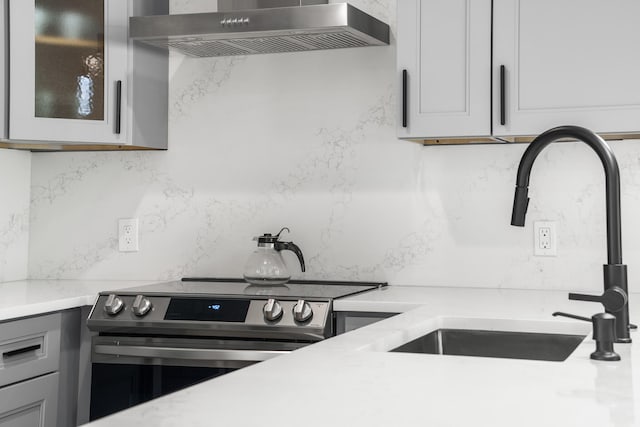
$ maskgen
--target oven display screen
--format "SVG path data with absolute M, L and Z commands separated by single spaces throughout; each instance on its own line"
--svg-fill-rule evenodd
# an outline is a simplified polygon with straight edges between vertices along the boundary
M 250 301 L 240 300 L 199 298 L 172 298 L 170 302 L 164 318 L 166 320 L 216 321 L 223 322 L 244 322 L 249 308 Z

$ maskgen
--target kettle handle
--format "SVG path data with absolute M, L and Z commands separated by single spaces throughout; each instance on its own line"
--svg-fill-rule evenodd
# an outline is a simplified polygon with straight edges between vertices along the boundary
M 275 235 L 276 239 L 279 239 L 281 233 L 285 230 L 289 233 L 290 233 L 290 231 L 288 227 L 284 227 Z
M 281 242 L 279 241 L 275 243 L 275 249 L 279 251 L 283 250 L 287 250 L 291 251 L 295 253 L 300 263 L 302 273 L 305 272 L 305 264 L 302 252 L 298 246 L 292 242 Z

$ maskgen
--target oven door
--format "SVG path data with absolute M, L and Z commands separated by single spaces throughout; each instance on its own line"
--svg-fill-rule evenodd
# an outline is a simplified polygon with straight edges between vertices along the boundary
M 92 339 L 92 360 L 91 405 L 90 419 L 94 420 L 152 399 L 227 373 L 287 353 L 310 343 L 292 342 L 222 339 L 158 337 L 97 336 Z

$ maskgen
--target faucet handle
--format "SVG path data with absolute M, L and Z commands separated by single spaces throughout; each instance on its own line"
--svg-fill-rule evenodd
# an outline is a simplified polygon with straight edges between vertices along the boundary
M 608 312 L 619 312 L 627 303 L 628 299 L 627 294 L 621 287 L 614 286 L 604 291 L 603 295 L 589 295 L 573 293 L 569 293 L 569 300 L 575 300 L 597 302 L 601 303 Z

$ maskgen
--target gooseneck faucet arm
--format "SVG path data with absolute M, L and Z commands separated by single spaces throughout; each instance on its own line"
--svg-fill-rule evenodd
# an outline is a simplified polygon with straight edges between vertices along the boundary
M 547 131 L 540 135 L 529 145 L 522 158 L 518 169 L 516 185 L 516 196 L 514 202 L 511 225 L 524 226 L 528 200 L 528 190 L 530 174 L 534 161 L 543 149 L 551 143 L 563 138 L 577 139 L 587 144 L 596 152 L 602 163 L 605 170 L 607 230 L 607 252 L 609 264 L 622 264 L 621 233 L 620 185 L 619 170 L 616 159 L 608 144 L 600 137 L 588 129 L 576 126 L 562 126 Z
M 524 226 L 526 213 L 529 201 L 528 194 L 529 179 L 533 164 L 540 152 L 551 143 L 564 138 L 576 139 L 585 143 L 593 149 L 600 159 L 604 168 L 606 185 L 607 254 L 608 262 L 604 267 L 604 291 L 616 287 L 628 295 L 626 266 L 622 262 L 621 228 L 620 185 L 619 169 L 614 153 L 606 142 L 600 137 L 586 128 L 575 126 L 561 126 L 549 130 L 536 137 L 526 150 L 519 164 L 512 215 L 511 224 L 515 226 Z M 628 304 L 618 311 L 613 313 L 616 317 L 617 342 L 630 342 Z

